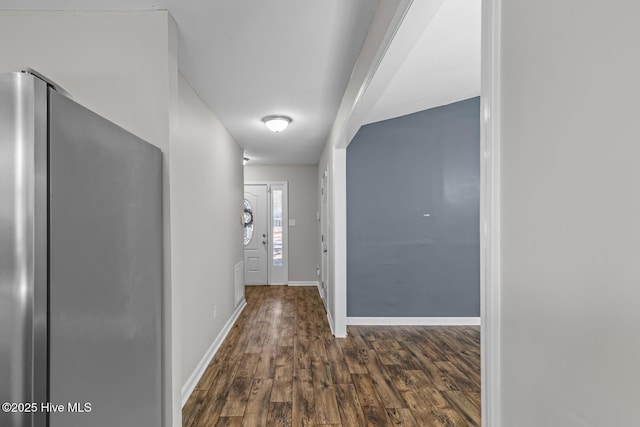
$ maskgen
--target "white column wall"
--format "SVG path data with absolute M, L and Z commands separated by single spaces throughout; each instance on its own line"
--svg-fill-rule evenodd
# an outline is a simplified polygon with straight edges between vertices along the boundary
M 638 103 L 640 96 L 640 3 L 632 1 L 565 0 L 559 1 L 502 0 L 502 106 L 499 114 L 502 125 L 502 193 L 501 384 L 502 426 L 539 427 L 629 426 L 638 424 L 640 330 L 636 321 L 640 296 L 640 167 L 640 125 Z

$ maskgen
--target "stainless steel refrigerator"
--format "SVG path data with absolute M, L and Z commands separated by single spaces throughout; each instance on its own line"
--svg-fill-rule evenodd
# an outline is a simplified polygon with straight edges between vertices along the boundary
M 0 74 L 0 405 L 0 427 L 159 427 L 161 422 L 162 191 L 161 154 L 160 150 L 78 104 L 52 83 L 32 72 Z

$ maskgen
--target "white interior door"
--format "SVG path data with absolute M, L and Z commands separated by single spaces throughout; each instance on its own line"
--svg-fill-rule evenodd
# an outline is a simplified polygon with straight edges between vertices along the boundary
M 328 238 L 327 240 L 328 230 L 327 224 L 328 212 L 327 186 L 328 174 L 326 170 L 322 176 L 321 191 L 321 212 L 320 216 L 321 224 L 321 279 L 320 294 L 322 299 L 326 306 L 328 275 Z
M 244 253 L 245 285 L 261 285 L 268 284 L 268 257 L 269 253 L 268 224 L 268 194 L 266 185 L 245 185 L 244 190 Z

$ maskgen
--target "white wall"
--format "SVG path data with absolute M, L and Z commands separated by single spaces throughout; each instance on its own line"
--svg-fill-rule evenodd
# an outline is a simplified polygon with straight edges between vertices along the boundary
M 182 385 L 186 383 L 209 348 L 235 310 L 234 277 L 234 266 L 243 259 L 242 232 L 241 224 L 243 185 L 242 150 L 218 120 L 208 109 L 181 75 L 179 81 L 178 127 L 177 138 L 171 143 L 172 157 L 170 174 L 172 195 L 172 255 L 173 259 L 172 280 L 180 290 L 181 317 L 180 330 Z
M 640 3 L 626 0 L 576 0 L 550 1 L 511 0 L 502 2 L 502 195 L 502 371 L 502 426 L 537 427 L 638 426 L 637 404 L 640 399 L 640 329 L 638 322 L 640 295 L 640 172 L 640 125 L 638 103 L 640 96 L 640 25 Z
M 270 165 L 247 165 L 244 169 L 244 175 L 245 181 L 288 181 L 288 197 L 289 219 L 295 219 L 296 225 L 288 227 L 289 259 L 289 281 L 319 281 L 316 271 L 320 254 L 319 223 L 316 216 L 319 209 L 318 170 L 317 165 L 298 165 L 294 166 Z
M 36 12 L 0 11 L 0 72 L 19 71 L 27 67 L 33 68 L 59 84 L 71 94 L 76 101 L 162 149 L 164 156 L 164 198 L 165 294 L 165 388 L 171 391 L 165 398 L 165 418 L 180 426 L 179 346 L 172 344 L 174 334 L 172 313 L 171 260 L 170 198 L 168 173 L 170 136 L 170 106 L 177 81 L 175 38 L 175 25 L 167 12 Z
M 0 72 L 18 71 L 27 67 L 33 68 L 58 83 L 70 93 L 76 101 L 162 149 L 168 148 L 169 136 L 169 125 L 167 105 L 169 96 L 168 43 L 168 26 L 169 16 L 166 12 L 110 13 L 80 12 L 38 12 L 0 11 Z

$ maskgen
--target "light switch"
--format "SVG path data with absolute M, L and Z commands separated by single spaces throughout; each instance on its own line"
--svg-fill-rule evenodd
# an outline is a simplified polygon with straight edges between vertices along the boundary
M 296 223 L 295 219 L 289 219 L 289 226 L 295 226 L 296 224 Z

